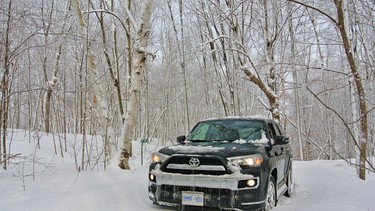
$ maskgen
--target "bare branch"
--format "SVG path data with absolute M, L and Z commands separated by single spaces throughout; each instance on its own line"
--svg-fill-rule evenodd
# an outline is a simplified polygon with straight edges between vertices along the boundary
M 317 8 L 306 4 L 295 0 L 286 0 L 292 2 L 293 2 L 297 4 L 301 5 L 314 10 L 322 14 L 330 20 L 336 25 L 338 25 L 338 22 L 333 18 L 329 15 L 321 10 Z
M 106 13 L 111 15 L 115 17 L 120 23 L 126 32 L 129 36 L 132 36 L 129 30 L 126 26 L 126 25 L 117 14 L 110 11 L 106 9 L 100 9 L 98 10 L 91 10 L 83 12 L 84 13 Z
M 309 87 L 306 87 L 306 88 L 321 104 L 329 110 L 333 112 L 341 121 L 347 129 L 347 130 L 353 141 L 353 142 L 358 149 L 361 150 L 361 146 L 359 144 L 356 140 L 353 133 L 352 132 L 349 126 L 344 119 L 336 110 L 329 106 L 320 99 Z M 366 163 L 371 167 L 372 171 L 375 171 L 375 168 L 367 157 L 365 157 Z M 362 165 L 361 167 L 363 167 Z

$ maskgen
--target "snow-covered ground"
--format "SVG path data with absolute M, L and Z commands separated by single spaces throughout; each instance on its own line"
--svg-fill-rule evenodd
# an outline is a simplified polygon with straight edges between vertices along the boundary
M 34 210 L 81 211 L 87 210 L 91 211 L 114 210 L 130 211 L 139 210 L 173 210 L 175 209 L 155 206 L 148 200 L 147 186 L 148 182 L 147 165 L 140 166 L 140 142 L 134 142 L 134 157 L 132 161 L 133 170 L 129 171 L 120 170 L 114 161 L 104 172 L 101 160 L 95 166 L 96 159 L 102 152 L 96 147 L 101 145 L 100 140 L 93 138 L 87 141 L 92 158 L 90 162 L 90 170 L 76 172 L 75 156 L 78 163 L 82 162 L 80 157 L 81 137 L 71 135 L 67 137 L 68 154 L 64 152 L 64 158 L 54 153 L 54 142 L 59 146 L 59 140 L 57 136 L 42 134 L 29 134 L 23 131 L 15 131 L 7 136 L 12 137 L 11 148 L 11 155 L 21 153 L 6 170 L 0 169 L 0 211 Z M 280 199 L 278 206 L 274 211 L 288 211 L 292 210 L 299 211 L 375 211 L 375 173 L 369 173 L 365 182 L 357 178 L 355 169 L 342 161 L 308 161 L 302 162 L 294 161 L 294 173 L 295 191 L 293 197 Z M 149 152 L 154 150 L 155 146 L 151 144 L 145 144 L 145 163 L 148 162 Z M 36 147 L 36 142 L 39 138 L 40 144 L 40 149 Z

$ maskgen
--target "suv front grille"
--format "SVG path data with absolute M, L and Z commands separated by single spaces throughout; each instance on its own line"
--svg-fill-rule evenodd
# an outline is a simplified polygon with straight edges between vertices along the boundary
M 161 190 L 169 192 L 177 192 L 188 191 L 203 192 L 204 194 L 215 195 L 229 195 L 231 191 L 228 189 L 219 189 L 213 188 L 195 187 L 183 186 L 165 185 L 160 186 Z
M 188 155 L 190 156 L 180 155 L 176 155 L 171 157 L 162 165 L 161 170 L 165 172 L 171 173 L 190 174 L 218 175 L 230 174 L 231 172 L 227 169 L 226 164 L 227 166 L 227 160 L 221 157 L 215 156 L 196 156 Z
M 198 187 L 175 186 L 171 185 L 162 185 L 158 191 L 159 200 L 162 201 L 178 204 L 181 203 L 182 191 L 189 191 L 204 192 L 204 209 L 201 210 L 207 210 L 208 207 L 225 207 L 233 203 L 234 196 L 233 195 L 234 193 L 228 189 L 218 189 Z

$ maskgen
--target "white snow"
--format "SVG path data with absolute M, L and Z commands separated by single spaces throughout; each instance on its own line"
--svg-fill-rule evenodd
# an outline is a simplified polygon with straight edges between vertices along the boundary
M 186 146 L 178 145 L 176 146 L 170 146 L 169 148 L 176 151 L 176 152 L 183 153 L 187 153 L 192 154 L 196 153 L 198 154 L 204 152 L 211 152 L 213 153 L 218 152 L 221 150 L 226 149 L 222 147 L 203 146 L 199 145 L 200 146 Z
M 266 137 L 265 132 L 262 133 L 262 138 L 258 140 L 253 141 L 252 143 L 257 144 L 268 144 L 270 140 Z
M 233 141 L 233 143 L 241 144 L 245 144 L 249 142 L 243 139 L 240 139 L 238 140 Z M 255 141 L 257 141 L 256 139 Z
M 220 119 L 247 119 L 245 118 L 253 119 L 257 119 L 266 120 L 271 119 L 267 117 L 262 115 L 256 114 L 258 115 L 244 116 L 228 116 L 217 118 L 207 118 L 200 121 L 204 121 L 216 120 Z
M 266 137 L 265 133 L 263 131 L 262 136 L 261 138 L 256 140 L 250 141 L 252 144 L 268 144 L 270 140 Z M 249 143 L 248 141 L 241 139 L 233 141 L 233 143 L 244 144 Z
M 133 169 L 129 171 L 120 170 L 117 166 L 115 160 L 104 172 L 101 160 L 98 165 L 94 166 L 96 159 L 91 159 L 93 170 L 77 172 L 74 157 L 75 152 L 78 157 L 78 163 L 80 163 L 80 136 L 68 135 L 68 152 L 64 154 L 64 159 L 59 154 L 55 155 L 53 145 L 53 135 L 39 134 L 40 135 L 30 134 L 20 131 L 12 133 L 11 154 L 23 153 L 16 159 L 12 159 L 7 171 L 0 168 L 0 211 L 11 211 L 25 210 L 36 211 L 42 210 L 57 211 L 85 211 L 120 210 L 124 211 L 145 210 L 177 210 L 172 208 L 164 208 L 153 205 L 148 198 L 147 188 L 148 184 L 148 165 L 140 166 L 140 142 L 134 142 L 134 155 L 131 165 Z M 290 198 L 281 198 L 278 205 L 274 210 L 279 211 L 301 210 L 306 211 L 375 211 L 375 173 L 368 173 L 366 181 L 358 179 L 355 168 L 340 161 L 307 161 L 303 162 L 295 161 L 293 167 L 293 176 L 295 184 L 294 195 Z M 99 139 L 88 137 L 88 145 L 93 158 L 101 153 L 95 148 L 101 145 Z M 152 149 L 156 148 L 152 143 L 144 145 L 145 153 L 145 163 L 147 163 Z M 40 138 L 41 149 L 35 148 L 37 138 Z M 35 181 L 33 181 L 33 168 L 35 172 Z M 56 144 L 59 140 L 55 135 Z M 33 167 L 33 161 L 38 162 Z M 76 152 L 72 149 L 74 145 Z

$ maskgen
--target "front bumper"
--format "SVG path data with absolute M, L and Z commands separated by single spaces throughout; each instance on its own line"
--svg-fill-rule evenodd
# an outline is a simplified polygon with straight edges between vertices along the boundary
M 265 194 L 260 194 L 264 191 L 260 191 L 261 187 L 263 184 L 259 177 L 256 177 L 252 175 L 236 173 L 218 176 L 206 175 L 190 175 L 166 173 L 158 170 L 154 170 L 149 173 L 151 174 L 153 179 L 149 183 L 149 198 L 156 204 L 167 206 L 180 206 L 182 199 L 182 191 L 189 191 L 204 192 L 204 207 L 208 207 L 224 209 L 253 209 L 255 210 L 263 208 L 265 203 Z M 252 180 L 257 181 L 255 185 L 251 187 L 246 186 L 246 180 Z

